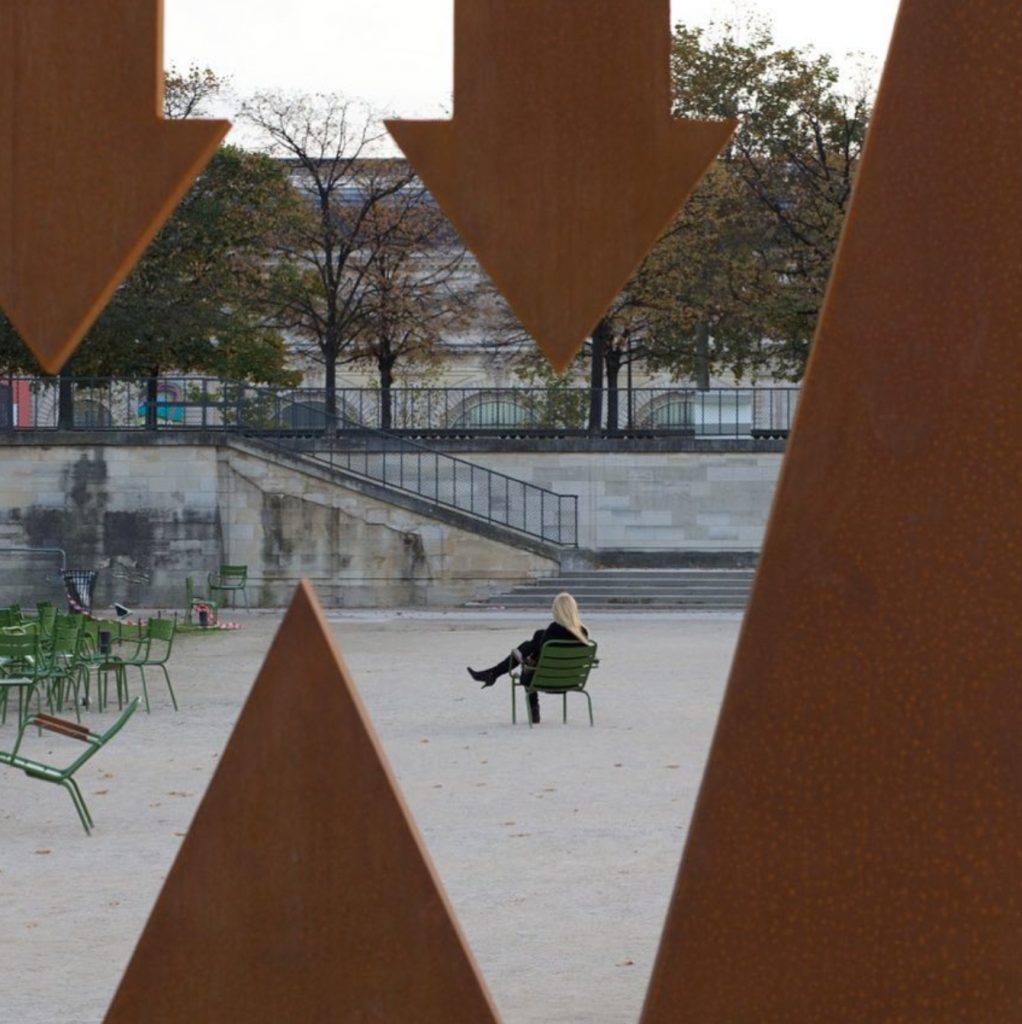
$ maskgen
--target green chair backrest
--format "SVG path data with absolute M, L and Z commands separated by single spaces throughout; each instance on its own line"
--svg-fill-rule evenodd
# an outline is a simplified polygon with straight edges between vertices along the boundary
M 148 634 L 150 638 L 168 642 L 172 641 L 175 633 L 176 625 L 175 620 L 170 618 L 155 618 L 149 620 L 147 626 Z
M 48 633 L 52 632 L 57 616 L 57 610 L 55 606 L 47 602 L 41 602 L 37 605 L 38 615 L 38 620 L 40 628 L 44 633 Z
M 547 690 L 559 690 L 578 689 L 584 686 L 597 652 L 597 644 L 593 642 L 586 646 L 570 641 L 547 641 L 543 646 L 531 680 L 531 687 Z
M 7 676 L 19 674 L 27 670 L 34 672 L 39 660 L 39 644 L 37 635 L 33 632 L 17 634 L 7 633 L 0 633 L 0 669 Z
M 170 656 L 176 628 L 176 621 L 172 619 L 153 618 L 148 621 L 146 629 L 146 634 L 150 644 L 147 660 L 160 661 L 166 661 Z M 151 647 L 154 642 L 160 644 L 165 644 L 165 648 Z
M 5 628 L 20 625 L 22 621 L 22 617 L 19 609 L 15 605 L 10 607 L 0 608 L 0 628 Z
M 220 583 L 229 583 L 235 585 L 243 584 L 246 580 L 247 576 L 247 565 L 221 565 L 219 569 Z
M 80 616 L 61 616 L 56 620 L 53 633 L 53 653 L 59 655 L 73 655 L 78 651 L 81 640 L 82 620 Z

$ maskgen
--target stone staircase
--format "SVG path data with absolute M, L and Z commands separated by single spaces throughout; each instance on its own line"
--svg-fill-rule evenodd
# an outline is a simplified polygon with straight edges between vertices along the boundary
M 477 605 L 511 608 L 548 608 L 557 592 L 567 591 L 573 594 L 584 612 L 591 609 L 726 610 L 743 610 L 747 603 L 754 575 L 754 569 L 600 569 L 567 572 L 514 587 L 511 591 L 494 595 Z

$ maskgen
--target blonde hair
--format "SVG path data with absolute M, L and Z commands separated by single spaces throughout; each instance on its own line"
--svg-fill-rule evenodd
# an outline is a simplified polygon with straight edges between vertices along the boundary
M 553 620 L 571 633 L 582 642 L 588 644 L 589 642 L 586 630 L 580 619 L 578 607 L 574 598 L 569 592 L 561 592 L 554 598 L 552 606 L 552 614 Z

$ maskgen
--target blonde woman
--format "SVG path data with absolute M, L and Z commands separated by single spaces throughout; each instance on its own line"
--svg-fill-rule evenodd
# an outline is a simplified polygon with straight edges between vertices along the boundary
M 562 591 L 554 598 L 552 606 L 552 621 L 545 629 L 537 630 L 530 639 L 519 645 L 509 655 L 489 669 L 481 670 L 468 669 L 469 674 L 485 688 L 493 685 L 499 677 L 510 671 L 515 662 L 535 663 L 542 647 L 548 640 L 571 641 L 584 645 L 589 643 L 589 632 L 580 620 L 578 607 L 573 595 Z M 528 697 L 531 720 L 534 724 L 540 721 L 538 693 L 530 693 Z M 523 672 L 523 681 L 527 686 L 532 674 L 527 667 Z

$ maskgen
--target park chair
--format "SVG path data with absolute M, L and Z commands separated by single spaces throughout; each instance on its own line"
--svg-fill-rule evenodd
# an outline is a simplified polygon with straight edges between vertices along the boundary
M 36 683 L 44 681 L 46 676 L 43 658 L 40 653 L 39 637 L 34 630 L 20 632 L 0 631 L 0 671 L 6 677 L 16 677 Z M 7 706 L 7 689 L 0 689 L 0 722 L 6 722 Z M 27 707 L 19 707 L 19 717 L 23 724 L 28 712 Z M 36 694 L 41 711 L 41 695 L 37 688 Z M 21 696 L 26 699 L 31 690 Z
M 516 723 L 516 688 L 521 687 L 527 695 L 531 693 L 558 694 L 562 696 L 562 721 L 567 722 L 567 693 L 580 692 L 587 700 L 591 727 L 594 723 L 591 699 L 585 688 L 591 668 L 598 666 L 596 642 L 585 645 L 571 641 L 550 640 L 543 644 L 535 666 L 524 663 L 516 663 L 511 670 L 512 723 Z M 526 671 L 533 672 L 527 684 L 522 680 Z M 531 716 L 527 716 L 531 727 Z
M 29 777 L 59 785 L 68 791 L 87 835 L 95 824 L 73 775 L 115 735 L 137 709 L 140 699 L 136 698 L 127 705 L 114 723 L 102 734 L 94 733 L 85 726 L 40 713 L 33 716 L 27 724 L 86 744 L 87 748 L 79 757 L 62 769 L 14 752 L 0 750 L 0 763 L 21 770 Z
M 56 621 L 57 613 L 56 607 L 51 602 L 39 602 L 37 605 L 37 619 L 41 633 L 45 635 L 51 634 Z
M 195 594 L 192 577 L 185 578 L 185 622 L 191 626 L 193 613 L 204 607 L 210 611 L 210 624 L 215 625 L 218 620 L 218 614 L 219 604 L 210 597 L 205 597 Z
M 24 622 L 20 609 L 16 604 L 8 607 L 0 608 L 0 628 L 18 627 Z
M 211 594 L 220 593 L 224 595 L 230 595 L 231 607 L 234 607 L 235 595 L 240 591 L 244 599 L 246 609 L 250 608 L 247 593 L 247 565 L 220 565 L 218 573 L 208 573 L 208 588 Z
M 46 649 L 42 673 L 47 681 L 50 707 L 59 711 L 63 709 L 66 687 L 73 695 L 73 701 L 76 717 L 80 719 L 79 704 L 85 642 L 83 638 L 83 618 L 79 615 L 65 616 L 57 616 L 49 645 Z
M 151 712 L 145 668 L 160 668 L 164 675 L 175 712 L 178 707 L 166 665 L 171 655 L 177 623 L 172 619 L 150 619 L 136 649 L 132 654 L 108 656 L 99 667 L 99 705 L 101 710 L 105 705 L 107 697 L 107 676 L 110 671 L 114 673 L 119 707 L 128 699 L 127 672 L 128 668 L 137 668 L 140 674 L 146 711 Z

